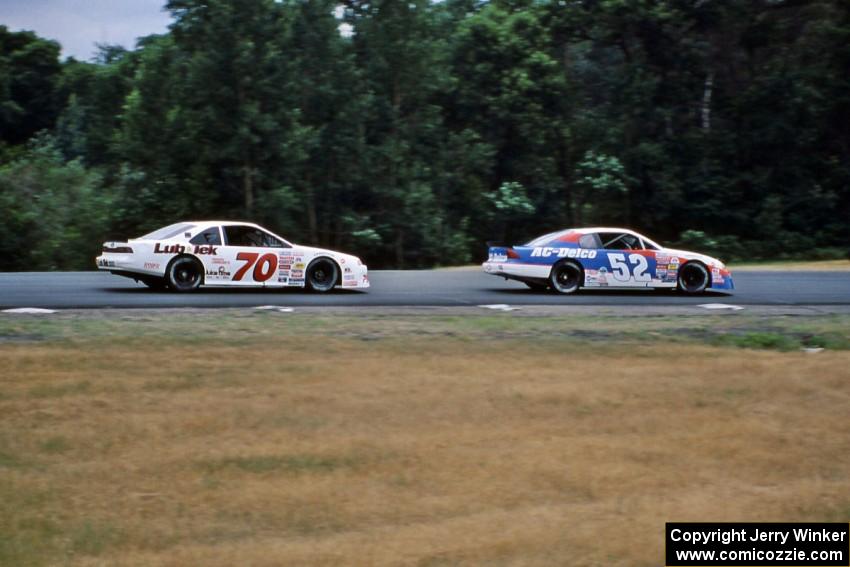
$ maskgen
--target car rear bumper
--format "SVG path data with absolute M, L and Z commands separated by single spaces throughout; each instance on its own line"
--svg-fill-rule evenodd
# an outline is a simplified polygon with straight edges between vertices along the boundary
M 528 264 L 516 262 L 495 262 L 487 261 L 482 264 L 482 268 L 485 273 L 493 275 L 511 278 L 524 278 L 536 280 L 544 280 L 549 277 L 551 270 L 551 265 Z
M 126 254 L 104 253 L 95 259 L 96 266 L 99 270 L 111 272 L 123 272 L 118 275 L 127 275 L 127 273 L 137 274 L 145 276 L 151 276 L 162 277 L 164 274 L 164 265 L 158 262 L 149 262 L 141 264 L 132 254 Z

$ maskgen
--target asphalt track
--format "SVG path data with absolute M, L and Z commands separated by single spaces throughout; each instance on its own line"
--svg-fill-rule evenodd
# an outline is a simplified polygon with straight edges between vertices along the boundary
M 203 289 L 193 293 L 181 294 L 151 290 L 129 279 L 98 272 L 52 272 L 0 273 L 0 308 L 30 307 L 51 308 L 110 308 L 235 307 L 269 305 L 294 306 L 464 306 L 488 304 L 530 305 L 679 306 L 716 302 L 744 305 L 789 306 L 850 306 L 850 272 L 734 272 L 736 291 L 732 294 L 708 294 L 691 297 L 668 291 L 584 291 L 568 296 L 530 291 L 522 284 L 501 279 L 475 270 L 450 269 L 426 271 L 370 271 L 371 289 L 363 291 L 337 290 L 327 294 L 314 294 L 298 289 L 270 290 L 256 289 Z

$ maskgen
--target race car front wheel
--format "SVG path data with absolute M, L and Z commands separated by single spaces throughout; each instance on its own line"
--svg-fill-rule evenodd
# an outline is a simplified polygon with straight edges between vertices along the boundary
M 339 275 L 337 266 L 335 262 L 327 258 L 319 258 L 310 263 L 306 271 L 306 285 L 308 289 L 317 292 L 326 292 L 331 290 L 336 285 Z
M 550 274 L 550 283 L 552 288 L 557 292 L 563 294 L 570 294 L 576 292 L 579 288 L 582 282 L 582 268 L 573 262 L 564 262 L 554 266 Z
M 704 292 L 709 283 L 709 273 L 705 266 L 698 262 L 691 262 L 680 268 L 678 278 L 678 289 L 687 294 L 698 294 Z
M 203 269 L 200 263 L 196 259 L 189 257 L 178 257 L 170 263 L 167 272 L 167 279 L 170 288 L 180 292 L 184 292 L 193 291 L 199 288 L 203 279 Z

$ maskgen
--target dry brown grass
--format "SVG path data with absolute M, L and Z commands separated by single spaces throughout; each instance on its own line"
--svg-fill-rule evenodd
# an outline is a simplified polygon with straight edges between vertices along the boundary
M 139 565 L 542 565 L 661 565 L 664 521 L 848 521 L 850 517 L 849 352 L 826 352 L 814 355 L 693 346 L 579 346 L 564 340 L 473 340 L 437 337 L 364 340 L 258 336 L 250 347 L 228 346 L 228 340 L 186 341 L 149 338 L 135 342 L 87 341 L 0 345 L 0 416 L 0 564 Z
M 814 261 L 779 261 L 773 262 L 733 263 L 730 267 L 734 274 L 735 271 L 850 271 L 850 260 L 816 260 Z

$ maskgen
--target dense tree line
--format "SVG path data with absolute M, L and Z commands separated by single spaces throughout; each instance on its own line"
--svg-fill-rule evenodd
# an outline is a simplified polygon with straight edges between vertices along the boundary
M 251 219 L 297 241 L 357 252 L 374 266 L 418 267 L 478 260 L 486 239 L 521 239 L 566 226 L 605 224 L 630 226 L 666 241 L 698 246 L 728 259 L 793 256 L 822 257 L 847 253 L 850 228 L 850 4 L 844 0 L 444 0 L 169 0 L 166 5 L 174 18 L 169 33 L 141 38 L 134 50 L 102 45 L 95 61 L 59 60 L 59 45 L 28 32 L 0 31 L 0 269 L 88 268 L 103 239 L 135 236 L 183 218 Z

